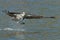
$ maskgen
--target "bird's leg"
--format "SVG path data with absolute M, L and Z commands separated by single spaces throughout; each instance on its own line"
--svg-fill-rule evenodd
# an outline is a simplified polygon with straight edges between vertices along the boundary
M 20 22 L 19 20 L 17 23 L 25 24 L 24 19 L 23 17 Z

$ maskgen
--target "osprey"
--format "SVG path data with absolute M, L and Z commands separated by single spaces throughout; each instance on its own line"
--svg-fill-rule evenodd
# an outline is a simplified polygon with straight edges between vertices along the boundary
M 18 22 L 16 23 L 23 22 L 23 20 L 26 19 L 35 19 L 46 18 L 56 18 L 52 16 L 53 17 L 47 17 L 34 15 L 25 13 L 26 12 L 18 13 L 20 12 L 15 12 L 3 11 L 4 12 L 8 13 L 6 14 L 8 15 L 13 18 L 11 19 Z M 25 23 L 23 23 L 23 24 L 24 24 Z

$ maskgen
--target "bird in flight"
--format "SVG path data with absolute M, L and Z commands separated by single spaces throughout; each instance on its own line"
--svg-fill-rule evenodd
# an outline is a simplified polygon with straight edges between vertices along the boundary
M 47 17 L 34 15 L 28 13 L 28 14 L 24 12 L 20 13 L 18 12 L 14 12 L 6 11 L 2 11 L 6 13 L 7 13 L 8 16 L 12 17 L 12 20 L 17 21 L 17 23 L 21 23 L 21 21 L 24 25 L 25 23 L 22 21 L 25 19 L 35 19 L 46 18 L 56 18 L 54 17 Z

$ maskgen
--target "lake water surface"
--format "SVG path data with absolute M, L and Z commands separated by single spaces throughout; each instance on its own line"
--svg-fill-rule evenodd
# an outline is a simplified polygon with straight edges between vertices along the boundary
M 60 40 L 60 0 L 0 0 L 0 40 Z M 42 19 L 29 19 L 31 20 L 27 19 L 24 20 L 25 24 L 23 25 L 24 24 L 19 24 L 18 22 L 18 24 L 14 21 L 11 20 L 11 17 L 7 16 L 6 13 L 2 12 L 2 10 L 8 10 L 12 12 L 14 11 L 15 12 L 24 12 L 22 11 L 30 13 L 37 15 L 49 16 L 53 16 L 57 17 L 54 19 L 48 18 L 44 19 L 46 18 Z

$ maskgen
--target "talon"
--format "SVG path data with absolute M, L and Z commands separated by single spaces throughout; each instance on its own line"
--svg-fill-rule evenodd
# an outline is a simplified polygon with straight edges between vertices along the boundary
M 26 24 L 24 22 L 20 24 Z

